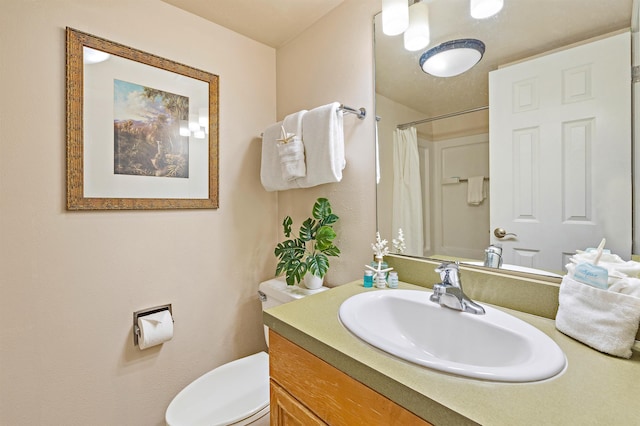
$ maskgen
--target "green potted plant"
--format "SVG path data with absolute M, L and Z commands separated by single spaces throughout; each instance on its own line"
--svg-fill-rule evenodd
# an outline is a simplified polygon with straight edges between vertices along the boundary
M 304 278 L 306 288 L 318 288 L 322 285 L 323 279 L 329 267 L 329 256 L 339 256 L 341 250 L 332 243 L 336 236 L 333 226 L 340 218 L 332 212 L 330 202 L 325 198 L 318 198 L 313 207 L 312 218 L 307 218 L 302 224 L 297 237 L 292 237 L 292 226 L 293 222 L 290 216 L 286 216 L 282 224 L 286 240 L 276 246 L 274 253 L 278 260 L 276 271 L 276 276 L 285 273 L 287 285 L 293 285 L 300 282 Z

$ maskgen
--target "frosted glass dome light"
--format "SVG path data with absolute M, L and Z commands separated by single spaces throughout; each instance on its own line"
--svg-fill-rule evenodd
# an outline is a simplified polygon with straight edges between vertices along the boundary
M 452 77 L 463 73 L 467 71 L 477 64 L 481 59 L 485 50 L 485 46 L 482 41 L 475 39 L 460 39 L 446 42 L 424 52 L 421 56 L 419 62 L 421 67 L 424 72 L 437 77 Z

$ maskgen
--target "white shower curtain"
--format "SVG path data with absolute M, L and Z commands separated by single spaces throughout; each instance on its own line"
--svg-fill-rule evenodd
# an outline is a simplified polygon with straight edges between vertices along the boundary
M 393 204 L 392 229 L 395 234 L 399 228 L 403 230 L 406 248 L 404 254 L 410 255 L 423 256 L 423 234 L 422 193 L 420 173 L 419 155 L 417 143 L 417 133 L 415 127 L 405 129 L 397 129 L 393 136 L 393 159 L 394 163 Z

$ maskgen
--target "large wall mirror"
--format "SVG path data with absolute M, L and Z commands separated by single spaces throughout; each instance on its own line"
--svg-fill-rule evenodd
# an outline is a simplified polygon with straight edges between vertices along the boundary
M 378 169 L 377 178 L 377 226 L 383 237 L 391 241 L 402 227 L 409 256 L 454 260 L 482 266 L 488 245 L 497 244 L 504 250 L 502 269 L 554 276 L 562 274 L 564 265 L 575 250 L 596 246 L 606 236 L 608 249 L 626 258 L 638 252 L 632 229 L 634 210 L 631 200 L 639 185 L 632 183 L 633 152 L 631 46 L 637 34 L 637 6 L 634 0 L 603 1 L 599 0 L 505 0 L 503 10 L 488 19 L 473 19 L 469 12 L 469 0 L 429 0 L 430 46 L 412 53 L 404 48 L 402 35 L 390 36 L 383 34 L 380 13 L 374 18 Z M 482 40 L 486 49 L 480 62 L 468 71 L 453 77 L 436 77 L 422 71 L 419 60 L 425 51 L 442 43 L 461 39 Z

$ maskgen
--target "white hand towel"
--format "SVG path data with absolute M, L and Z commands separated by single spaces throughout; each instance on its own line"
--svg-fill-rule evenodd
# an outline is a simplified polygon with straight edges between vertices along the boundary
M 624 294 L 635 297 L 640 299 L 640 279 L 628 277 L 616 280 L 609 288 L 608 291 Z
M 476 206 L 481 204 L 485 198 L 484 189 L 484 176 L 476 176 L 468 178 L 468 185 L 467 204 Z
M 300 187 L 293 180 L 290 181 L 283 178 L 282 170 L 278 150 L 277 140 L 281 138 L 283 126 L 286 133 L 293 133 L 296 135 L 302 135 L 302 119 L 307 110 L 303 110 L 286 116 L 284 120 L 273 124 L 267 127 L 263 133 L 262 142 L 261 177 L 262 184 L 267 191 L 279 191 L 291 189 Z
M 291 181 L 306 175 L 305 157 L 304 150 L 304 146 L 301 140 L 295 136 L 291 136 L 291 139 L 287 143 L 279 142 L 277 146 L 280 162 L 282 177 L 285 181 Z M 293 135 L 290 132 L 289 135 Z
M 267 191 L 277 191 L 298 188 L 295 183 L 286 181 L 283 179 L 281 170 L 280 161 L 277 148 L 277 140 L 281 134 L 282 121 L 269 126 L 264 130 L 262 139 L 261 178 L 262 184 Z
M 305 110 L 302 110 L 295 113 L 290 114 L 286 116 L 282 123 L 284 128 L 287 133 L 292 133 L 301 140 L 302 137 L 303 130 L 302 127 L 302 122 L 304 115 L 309 111 Z
M 302 119 L 308 110 L 302 110 L 289 115 L 287 115 L 283 121 L 282 130 L 284 134 L 281 139 L 290 138 L 287 143 L 279 143 L 277 146 L 280 158 L 282 175 L 285 181 L 289 181 L 306 176 L 306 170 L 304 146 L 302 140 Z
M 640 299 L 632 296 L 600 289 L 578 282 L 566 276 L 562 280 L 559 296 L 559 306 L 556 318 L 556 328 L 563 333 L 599 351 L 624 358 L 630 358 L 632 354 L 632 348 L 640 321 Z
M 307 175 L 295 181 L 299 187 L 305 188 L 327 183 L 340 182 L 342 178 L 342 171 L 345 166 L 343 120 L 342 114 L 338 109 L 340 104 L 335 102 L 308 111 L 302 118 L 302 137 L 305 148 Z
M 608 253 L 603 253 L 599 260 L 598 265 L 608 270 L 609 276 L 609 286 L 618 281 L 617 279 L 629 277 L 640 278 L 640 262 L 632 261 L 625 261 L 616 254 Z M 571 277 L 576 265 L 582 263 L 593 263 L 597 255 L 596 251 L 589 251 L 577 250 L 575 254 L 570 258 L 570 263 L 565 265 Z

